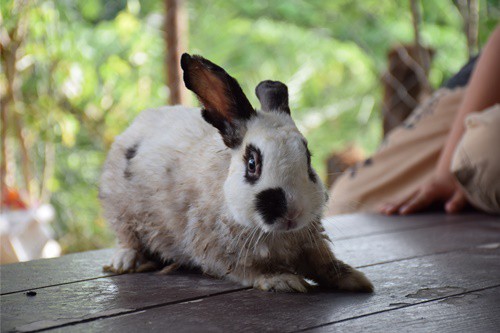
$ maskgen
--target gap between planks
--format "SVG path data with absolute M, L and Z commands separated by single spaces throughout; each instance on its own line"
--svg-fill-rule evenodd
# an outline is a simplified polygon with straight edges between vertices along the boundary
M 481 288 L 476 289 L 454 294 L 452 294 L 432 299 L 405 305 L 396 306 L 392 308 L 373 312 L 361 315 L 330 322 L 290 332 L 290 333 L 305 332 L 313 330 L 318 328 L 330 326 L 339 323 L 371 316 L 377 315 L 382 313 L 386 313 L 412 307 L 417 306 L 424 304 L 431 303 L 454 297 L 460 296 L 491 289 L 499 288 L 500 284 L 497 285 Z
M 383 261 L 371 264 L 353 266 L 359 269 L 369 267 L 391 263 L 414 259 L 421 258 L 429 256 L 449 253 L 471 249 L 487 245 L 494 243 L 487 243 L 485 244 L 476 245 L 472 246 L 468 246 L 461 248 L 457 248 L 452 250 L 440 251 L 429 254 L 418 255 L 409 257 L 391 260 Z M 5 296 L 18 293 L 24 293 L 31 290 L 35 290 L 42 289 L 83 282 L 95 280 L 123 275 L 126 274 L 110 274 L 108 275 L 102 275 L 97 277 L 60 283 L 49 285 L 32 288 L 24 289 L 0 294 L 0 296 Z M 411 230 L 418 229 L 424 229 L 422 228 L 415 228 Z M 370 234 L 365 236 L 371 236 Z M 141 274 L 140 272 L 135 274 Z
M 187 303 L 195 301 L 200 301 L 205 299 L 243 291 L 252 289 L 252 287 L 242 287 L 210 294 L 161 303 L 143 306 L 132 310 L 92 317 L 72 322 L 64 323 L 40 329 L 25 331 L 28 332 L 39 332 L 72 326 L 95 321 L 103 319 L 119 317 L 137 314 L 149 310 L 179 304 Z M 414 303 L 395 306 L 388 309 L 381 310 L 326 323 L 290 332 L 302 332 L 327 326 L 351 320 L 370 316 L 420 305 L 453 297 L 469 294 L 475 292 L 492 289 L 500 287 L 500 283 L 495 285 L 481 288 L 473 289 L 444 296 L 436 296 L 436 298 L 426 300 Z M 478 248 L 490 244 L 488 243 L 441 252 L 384 262 L 368 265 L 356 267 L 357 268 L 384 265 L 389 263 L 409 261 L 416 259 L 457 252 Z M 88 279 L 83 281 L 99 279 L 100 278 Z M 62 283 L 65 284 L 72 284 L 70 283 Z
M 462 224 L 487 222 L 495 221 L 495 219 L 489 217 L 481 216 L 482 219 L 478 221 L 465 220 L 456 220 L 442 221 L 438 222 L 434 221 L 423 224 L 413 227 L 396 228 L 390 230 L 376 231 L 358 234 L 354 236 L 341 236 L 333 239 L 333 241 L 340 241 L 353 239 L 365 237 L 381 235 L 392 234 L 400 232 L 418 230 L 432 228 L 441 226 L 452 225 L 460 225 Z M 401 221 L 401 223 L 408 223 L 408 221 Z M 333 218 L 329 218 L 327 219 L 335 221 Z
M 54 287 L 71 284 L 76 283 L 89 281 L 118 276 L 121 274 L 110 274 L 108 275 L 102 275 L 97 277 L 67 282 L 65 282 L 49 285 L 38 287 L 31 288 L 9 292 L 4 293 L 0 294 L 0 296 L 5 296 L 18 293 L 24 293 L 31 290 L 45 289 L 46 288 Z
M 452 220 L 438 223 L 432 222 L 414 227 L 407 227 L 399 229 L 395 229 L 378 232 L 370 232 L 356 236 L 349 236 L 336 238 L 331 242 L 334 244 L 338 241 L 381 235 L 398 233 L 415 230 L 428 229 L 435 228 L 447 225 L 458 225 L 472 223 L 470 220 Z M 89 278 L 41 286 L 19 290 L 2 293 L 0 293 L 0 296 L 4 296 L 13 294 L 26 292 L 35 289 L 41 289 L 81 282 L 89 281 L 116 276 L 120 274 L 107 274 Z M 424 257 L 430 254 L 425 255 L 418 255 L 405 258 L 383 261 L 377 263 L 364 265 L 357 265 L 356 268 L 362 268 L 406 260 Z M 468 249 L 472 247 L 463 247 L 463 248 L 446 251 L 440 251 L 432 254 L 441 254 Z M 476 222 L 490 222 L 490 217 L 480 215 L 481 221 Z M 326 219 L 335 221 L 332 217 Z M 367 218 L 364 216 L 360 216 L 360 218 Z M 472 217 L 476 217 L 474 214 Z
M 188 298 L 180 300 L 145 306 L 135 309 L 128 311 L 124 311 L 119 313 L 106 315 L 98 316 L 77 321 L 48 327 L 40 329 L 23 331 L 24 332 L 39 332 L 51 330 L 61 328 L 94 321 L 102 319 L 125 316 L 142 312 L 151 309 L 172 305 L 185 303 L 202 300 L 211 297 L 242 291 L 252 289 L 251 287 L 243 287 L 241 288 L 235 289 L 218 292 L 206 295 Z

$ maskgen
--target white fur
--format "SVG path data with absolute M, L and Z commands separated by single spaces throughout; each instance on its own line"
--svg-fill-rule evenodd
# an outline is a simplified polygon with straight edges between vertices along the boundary
M 326 196 L 324 188 L 316 174 L 316 182 L 310 181 L 304 139 L 288 114 L 281 112 L 259 112 L 247 122 L 243 143 L 234 149 L 226 148 L 217 130 L 201 118 L 199 109 L 174 106 L 143 111 L 123 134 L 117 137 L 109 153 L 102 176 L 100 194 L 105 216 L 117 234 L 120 250 L 111 262 L 110 270 L 120 272 L 131 272 L 146 259 L 141 254 L 152 253 L 164 260 L 172 260 L 178 264 L 199 266 L 207 274 L 229 278 L 240 283 L 266 289 L 305 291 L 303 277 L 293 275 L 306 264 L 312 267 L 312 276 L 326 267 L 322 260 L 328 260 L 327 265 L 338 263 L 326 244 L 326 238 L 320 225 L 321 215 Z M 288 210 L 286 216 L 272 224 L 265 224 L 255 205 L 255 197 L 260 191 L 279 187 L 285 191 Z M 252 144 L 261 150 L 263 157 L 262 175 L 255 184 L 249 184 L 244 177 L 246 167 L 243 158 L 247 144 Z M 126 159 L 127 150 L 136 149 L 136 156 Z M 372 285 L 363 280 L 359 288 L 368 290 Z M 285 231 L 288 221 L 293 221 L 293 230 Z M 275 267 L 276 273 L 269 274 L 269 267 Z M 328 272 L 336 272 L 336 266 L 332 266 Z M 327 273 L 334 279 L 339 275 Z M 338 285 L 335 280 L 330 285 Z
M 288 218 L 295 220 L 299 229 L 305 226 L 320 214 L 325 200 L 324 188 L 316 175 L 318 181 L 314 184 L 308 177 L 307 168 L 306 148 L 302 142 L 306 140 L 300 133 L 289 115 L 283 112 L 259 112 L 258 116 L 249 121 L 246 134 L 241 146 L 233 151 L 228 176 L 225 182 L 224 191 L 226 202 L 230 211 L 237 222 L 243 225 L 257 225 L 266 231 L 280 230 L 285 229 L 283 220 L 268 226 L 264 223 L 261 216 L 255 209 L 254 198 L 261 191 L 271 188 L 281 188 L 285 190 L 288 206 Z M 242 158 L 245 148 L 248 144 L 252 144 L 261 150 L 263 157 L 262 175 L 257 183 L 252 185 L 245 182 L 244 178 L 245 166 L 242 162 Z

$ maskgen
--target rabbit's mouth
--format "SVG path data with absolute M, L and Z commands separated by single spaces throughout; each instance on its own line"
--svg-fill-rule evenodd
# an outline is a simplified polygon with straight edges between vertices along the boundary
M 286 229 L 287 231 L 292 230 L 296 228 L 297 224 L 296 222 L 292 220 L 286 219 L 285 222 L 286 225 Z
M 300 229 L 299 224 L 296 219 L 281 218 L 276 220 L 272 227 L 271 226 L 272 231 L 286 232 L 293 231 L 299 229 Z

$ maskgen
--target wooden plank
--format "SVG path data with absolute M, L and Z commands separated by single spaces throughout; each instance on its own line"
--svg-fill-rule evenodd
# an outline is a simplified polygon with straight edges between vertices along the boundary
M 102 277 L 111 275 L 102 272 L 102 266 L 109 263 L 113 250 L 107 249 L 105 250 L 90 251 L 83 253 L 78 253 L 66 255 L 59 258 L 34 260 L 33 261 L 13 264 L 0 265 L 0 295 L 40 288 L 48 286 Z M 357 219 L 357 225 L 369 223 L 366 217 L 361 219 Z M 347 225 L 352 224 L 347 214 L 348 221 Z M 342 221 L 344 216 L 337 221 Z
M 420 229 L 399 231 L 387 234 L 365 236 L 357 238 L 334 241 L 334 252 L 338 258 L 356 267 L 360 267 L 420 256 L 457 250 L 481 244 L 498 242 L 500 233 L 500 219 L 492 220 L 477 221 L 473 223 L 443 224 L 437 224 Z
M 340 216 L 325 224 L 335 243 L 335 251 L 338 256 L 353 265 L 367 265 L 392 260 L 441 251 L 450 242 L 467 246 L 465 238 L 475 240 L 482 239 L 476 234 L 465 234 L 461 231 L 471 225 L 476 225 L 482 221 L 500 221 L 499 217 L 493 217 L 486 215 L 459 216 L 433 215 L 401 217 L 389 217 L 374 215 L 357 214 Z M 108 263 L 112 253 L 111 249 L 66 255 L 60 258 L 37 260 L 24 263 L 4 265 L 0 266 L 1 281 L 0 286 L 1 295 L 6 294 L 40 288 L 47 286 L 101 277 L 109 275 L 102 272 L 102 266 Z M 465 222 L 469 226 L 463 226 L 454 233 L 454 227 L 425 232 L 421 230 L 414 235 L 401 232 L 417 229 L 433 228 L 446 226 Z M 411 249 L 406 246 L 401 250 L 401 241 L 408 238 L 425 239 L 421 242 L 416 242 Z M 356 232 L 369 235 L 357 240 L 350 240 Z M 383 237 L 380 233 L 392 232 L 393 236 Z M 441 242 L 440 236 L 446 235 L 446 242 Z M 341 235 L 341 240 L 335 241 L 336 236 Z M 433 234 L 430 238 L 425 235 L 429 233 Z M 428 240 L 433 240 L 429 246 Z M 374 248 L 377 252 L 373 253 Z
M 341 258 L 352 264 L 363 265 L 372 264 L 409 257 L 420 256 L 435 252 L 455 250 L 461 248 L 498 241 L 499 229 L 498 219 L 487 219 L 470 223 L 436 223 L 417 230 L 402 230 L 383 235 L 374 235 L 351 239 L 345 239 L 336 242 L 336 254 Z M 38 261 L 21 264 L 17 268 L 13 265 L 2 266 L 2 292 L 4 292 L 4 284 L 12 289 L 12 285 L 19 290 L 33 289 L 41 287 L 46 287 L 51 284 L 61 284 L 84 280 L 101 276 L 101 265 L 108 262 L 111 252 L 106 251 L 75 255 L 79 260 L 68 260 L 67 256 L 59 259 Z M 59 318 L 69 318 L 69 322 L 79 321 L 83 318 L 87 320 L 101 316 L 134 311 L 163 303 L 153 297 L 148 297 L 147 302 L 138 307 L 132 302 L 129 307 L 116 307 L 110 298 L 104 307 L 97 306 L 94 313 L 92 309 L 94 299 L 102 299 L 103 290 L 100 286 L 114 286 L 116 282 L 102 282 L 110 279 L 100 279 L 92 281 L 86 281 L 52 288 L 37 292 L 56 290 L 54 298 L 50 300 L 50 304 L 64 304 L 74 295 L 81 295 L 90 304 L 76 315 L 71 312 L 75 309 L 63 307 L 69 311 L 67 317 L 60 317 L 57 308 L 52 312 L 47 313 L 43 307 L 34 307 L 32 313 L 26 309 L 13 315 L 11 314 L 26 301 L 26 295 L 17 293 L 17 300 L 10 303 L 9 307 L 4 307 L 4 297 L 2 297 L 2 316 L 7 308 L 6 317 L 7 322 L 21 313 L 25 313 L 24 322 L 16 326 L 32 323 L 40 324 L 38 319 L 55 320 L 56 324 L 49 322 L 50 325 L 60 325 Z M 137 287 L 133 284 L 122 283 L 128 287 L 119 289 L 120 293 L 126 293 L 136 292 Z M 129 275 L 115 278 L 129 280 L 138 279 L 143 281 L 142 275 Z M 154 295 L 148 287 L 160 288 L 152 281 L 146 289 L 145 295 Z M 236 289 L 239 286 L 234 286 L 221 291 L 224 292 Z M 362 223 L 368 224 L 372 222 L 367 218 Z M 4 271 L 9 272 L 10 276 L 4 277 Z M 86 270 L 90 270 L 91 274 L 87 274 Z M 173 302 L 186 300 L 183 298 Z M 31 321 L 26 323 L 26 317 Z M 437 217 L 434 221 L 440 222 Z M 47 263 L 47 268 L 42 263 Z M 402 221 L 397 220 L 394 224 Z M 89 255 L 88 260 L 84 257 Z M 115 277 L 109 280 L 114 281 Z
M 429 213 L 404 216 L 386 216 L 378 214 L 370 214 L 361 213 L 357 214 L 333 216 L 324 219 L 323 224 L 333 241 L 361 237 L 371 235 L 390 233 L 399 231 L 419 229 L 439 225 L 447 224 L 468 223 L 473 224 L 482 221 L 500 221 L 500 217 L 496 216 L 475 213 L 471 213 L 456 215 L 448 215 L 436 213 Z
M 102 277 L 110 275 L 102 271 L 102 266 L 110 261 L 112 253 L 112 249 L 107 249 L 67 255 L 58 258 L 37 260 L 21 263 L 2 265 L 0 267 L 0 274 L 1 278 L 0 287 L 1 295 L 54 285 Z
M 136 274 L 122 275 L 45 288 L 36 290 L 36 296 L 29 296 L 24 293 L 17 293 L 6 295 L 0 297 L 2 306 L 1 317 L 1 331 L 25 331 L 45 329 L 45 328 L 105 316 L 132 312 L 161 304 L 166 304 L 195 299 L 202 299 L 210 295 L 236 290 L 242 290 L 242 286 L 229 282 L 205 277 L 199 274 L 182 272 L 178 274 L 169 275 L 145 274 Z
M 276 331 L 295 331 L 390 309 L 395 309 L 410 305 L 423 303 L 431 300 L 500 285 L 500 245 L 482 247 L 368 267 L 362 270 L 372 279 L 377 291 L 371 295 L 319 291 L 305 294 L 268 293 L 255 290 L 246 290 L 185 302 L 142 310 L 136 306 L 136 312 L 117 316 L 112 315 L 102 319 L 59 328 L 55 331 L 86 332 L 163 331 L 168 324 L 168 331 L 179 332 L 205 331 L 210 332 L 244 332 L 269 330 Z M 123 307 L 131 307 L 127 300 L 118 303 Z
M 410 332 L 424 331 L 429 332 L 498 332 L 500 327 L 500 287 L 488 289 L 474 292 L 417 305 L 346 321 L 310 330 L 306 332 L 383 332 L 389 329 L 393 331 L 401 329 Z
M 102 266 L 108 263 L 112 253 L 111 249 L 66 255 L 60 258 L 36 260 L 24 263 L 4 265 L 0 266 L 1 281 L 0 286 L 0 294 L 5 294 L 39 288 L 52 285 L 96 278 L 109 275 L 102 272 Z M 499 217 L 492 217 L 487 215 L 455 216 L 438 215 L 432 214 L 427 216 L 389 217 L 377 215 L 356 214 L 340 216 L 326 221 L 325 225 L 335 243 L 336 255 L 354 265 L 366 265 L 389 260 L 394 260 L 394 256 L 388 259 L 383 256 L 372 256 L 372 260 L 368 261 L 363 257 L 361 261 L 356 261 L 356 252 L 365 252 L 364 248 L 351 248 L 350 242 L 344 240 L 354 237 L 357 231 L 360 235 L 370 235 L 389 232 L 396 232 L 459 223 L 476 224 L 480 221 L 500 221 Z M 370 238 L 365 238 L 358 241 L 361 245 L 371 244 L 375 241 Z M 386 245 L 386 248 L 394 245 L 394 240 Z M 401 239 L 401 235 L 395 234 L 394 239 Z M 394 255 L 395 248 L 388 250 Z M 342 238 L 342 242 L 334 240 Z M 426 244 L 421 244 L 424 249 Z M 36 274 L 32 274 L 35 270 Z

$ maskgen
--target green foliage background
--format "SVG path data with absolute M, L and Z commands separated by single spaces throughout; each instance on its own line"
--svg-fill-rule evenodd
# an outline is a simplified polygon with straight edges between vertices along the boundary
M 54 228 L 65 253 L 112 245 L 112 237 L 102 218 L 97 197 L 100 169 L 113 138 L 122 131 L 141 110 L 166 104 L 169 92 L 165 85 L 163 60 L 166 52 L 162 29 L 164 10 L 163 1 L 111 0 L 86 0 L 32 1 L 18 13 L 14 9 L 15 0 L 7 0 L 0 3 L 5 28 L 17 24 L 23 16 L 29 24 L 18 65 L 18 79 L 20 95 L 15 111 L 22 115 L 24 130 L 32 155 L 35 184 L 43 171 L 41 165 L 49 146 L 54 148 L 55 173 L 46 183 L 52 195 L 50 201 L 56 208 L 57 216 Z M 252 92 L 260 80 L 271 79 L 283 81 L 290 87 L 292 113 L 310 142 L 315 167 L 324 175 L 324 160 L 331 151 L 353 141 L 369 152 L 375 150 L 381 138 L 380 110 L 381 100 L 380 78 L 387 66 L 386 53 L 392 45 L 414 41 L 409 1 L 349 0 L 325 1 L 320 0 L 254 1 L 226 0 L 187 0 L 189 22 L 189 52 L 202 55 L 220 65 L 238 79 L 253 104 L 259 105 Z M 462 30 L 462 17 L 452 1 L 422 0 L 422 37 L 424 42 L 437 50 L 430 76 L 433 86 L 437 87 L 467 60 L 466 38 Z M 498 0 L 481 0 L 480 5 L 479 37 L 481 46 L 498 21 Z M 0 80 L 6 80 L 2 69 Z

